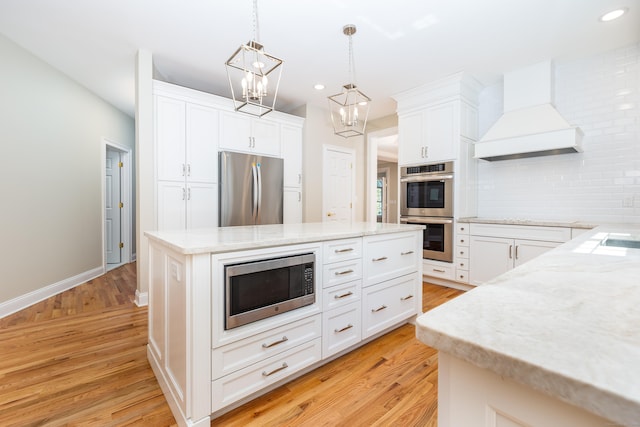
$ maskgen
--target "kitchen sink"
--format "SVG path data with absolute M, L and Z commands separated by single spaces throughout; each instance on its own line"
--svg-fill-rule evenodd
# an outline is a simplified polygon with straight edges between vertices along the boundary
M 622 247 L 625 248 L 640 249 L 640 236 L 636 236 L 628 234 L 616 233 L 610 233 L 606 238 L 602 240 L 600 244 L 604 246 Z

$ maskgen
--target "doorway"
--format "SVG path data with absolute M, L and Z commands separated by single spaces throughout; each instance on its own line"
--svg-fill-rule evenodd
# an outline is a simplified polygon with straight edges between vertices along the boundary
M 355 150 L 333 146 L 323 145 L 323 222 L 353 222 L 355 215 L 355 209 L 353 201 L 355 192 Z
M 393 127 L 368 134 L 367 142 L 367 198 L 366 221 L 371 222 L 380 222 L 399 223 L 399 205 L 398 201 L 399 189 L 398 148 L 398 127 Z M 381 175 L 384 175 L 384 185 L 381 189 L 380 182 Z
M 132 187 L 131 172 L 131 149 L 104 139 L 103 178 L 103 265 L 106 272 L 132 261 L 132 201 L 131 192 Z

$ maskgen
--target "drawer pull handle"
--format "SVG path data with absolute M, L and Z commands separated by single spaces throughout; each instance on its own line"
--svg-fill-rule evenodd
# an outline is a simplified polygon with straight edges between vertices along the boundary
M 465 252 L 464 251 L 460 251 L 460 255 L 464 255 Z
M 385 256 L 381 257 L 372 259 L 372 262 L 376 262 L 383 261 L 389 259 Z
M 445 270 L 433 268 L 433 271 L 436 272 L 441 273 L 445 273 Z
M 372 314 L 373 313 L 378 312 L 387 308 L 386 304 L 379 307 L 380 308 L 375 309 L 371 309 Z
M 350 252 L 354 250 L 353 248 L 347 248 L 343 249 L 337 249 L 333 252 L 338 253 L 343 253 Z
M 408 251 L 406 252 L 401 252 L 401 254 L 402 256 L 409 255 L 414 253 L 414 251 Z
M 460 239 L 460 243 L 464 243 L 464 239 Z
M 334 295 L 335 300 L 336 299 L 340 299 L 345 298 L 349 296 L 353 295 L 353 292 L 349 291 L 347 293 L 340 295 Z
M 349 274 L 354 272 L 354 270 L 350 269 L 347 270 L 339 272 L 335 272 L 335 275 L 338 276 Z
M 353 328 L 353 326 L 352 324 L 348 324 L 348 325 L 340 329 L 334 329 L 334 332 L 337 333 L 343 332 L 349 329 Z
M 286 362 L 284 363 L 283 363 L 281 367 L 277 368 L 270 372 L 263 371 L 262 374 L 265 378 L 266 377 L 270 376 L 284 369 L 288 368 L 288 366 Z
M 277 341 L 270 344 L 263 343 L 262 346 L 264 348 L 270 348 L 277 345 L 281 344 L 289 340 L 288 339 L 286 336 L 282 336 L 284 337 L 282 339 Z
M 409 295 L 405 297 L 401 297 L 400 299 L 401 301 L 405 301 L 410 299 L 413 298 L 413 295 Z

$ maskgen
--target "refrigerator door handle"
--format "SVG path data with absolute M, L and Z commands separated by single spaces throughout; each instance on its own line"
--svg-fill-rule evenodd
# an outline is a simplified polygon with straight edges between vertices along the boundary
M 261 168 L 259 164 L 256 168 L 257 169 L 258 185 L 258 189 L 257 210 L 256 208 L 257 214 L 257 224 L 261 224 L 261 220 L 262 188 L 262 179 Z
M 259 185 L 258 176 L 258 170 L 255 164 L 252 167 L 252 176 L 253 180 L 252 191 L 252 216 L 255 222 L 257 216 L 258 206 L 258 189 Z

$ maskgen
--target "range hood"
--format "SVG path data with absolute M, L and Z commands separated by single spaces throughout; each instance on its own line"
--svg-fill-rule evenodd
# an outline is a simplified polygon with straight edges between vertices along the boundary
M 504 113 L 498 120 L 475 145 L 475 158 L 492 161 L 580 152 L 583 133 L 580 129 L 568 123 L 553 106 L 553 67 L 550 60 L 504 74 Z

